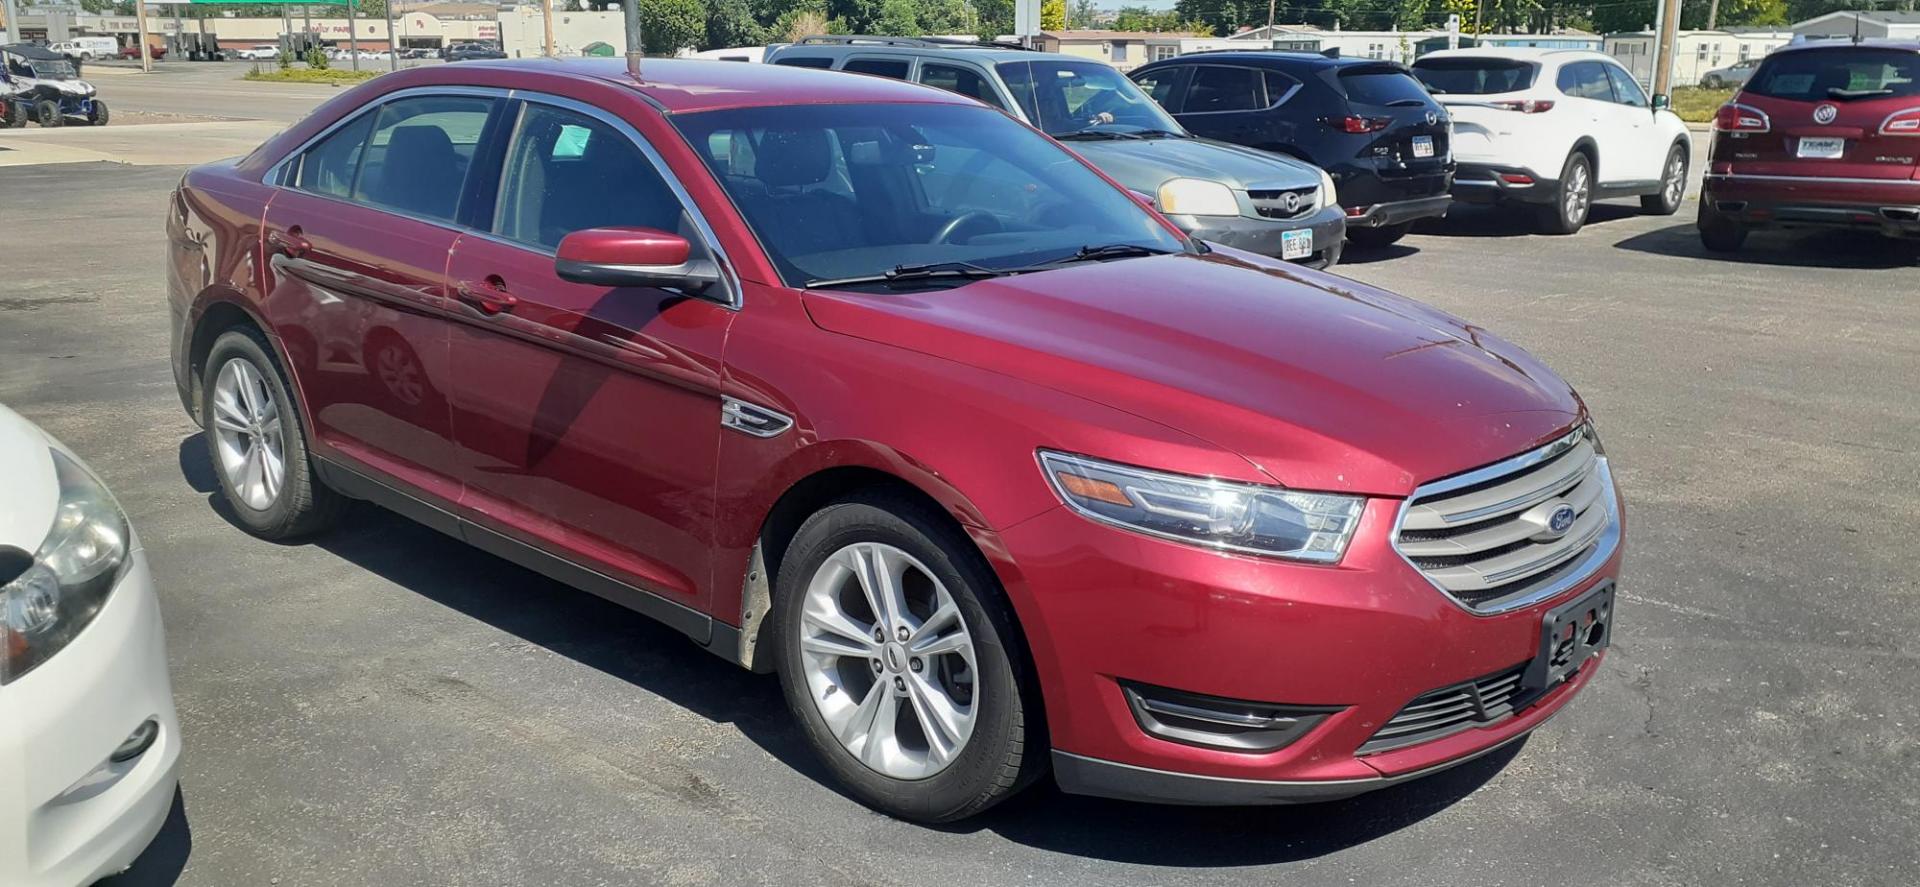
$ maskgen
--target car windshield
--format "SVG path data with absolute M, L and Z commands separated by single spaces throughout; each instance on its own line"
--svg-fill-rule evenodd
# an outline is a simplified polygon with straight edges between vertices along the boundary
M 71 79 L 76 76 L 73 66 L 65 60 L 50 60 L 36 59 L 30 60 L 17 57 L 8 57 L 6 66 L 8 73 L 17 76 L 45 80 L 62 80 Z
M 996 69 L 1034 126 L 1057 138 L 1090 137 L 1127 137 L 1131 135 L 1186 135 L 1185 131 L 1162 109 L 1112 66 L 1095 62 L 1048 60 L 1024 60 L 999 63 Z
M 1920 94 L 1920 53 L 1888 49 L 1847 48 L 1843 49 L 1784 52 L 1768 57 L 1759 71 L 1749 80 L 1746 91 L 1758 95 L 1788 100 L 1819 101 L 1893 97 L 1912 98 Z
M 1180 251 L 1189 246 L 1134 200 L 1046 138 L 986 107 L 916 104 L 818 104 L 799 107 L 751 107 L 675 115 L 672 121 L 712 170 L 789 286 L 806 286 L 936 267 L 952 273 L 939 279 L 923 273 L 893 276 L 922 285 L 953 283 L 1072 258 L 1086 248 L 1121 247 L 1101 258 Z
M 1495 58 L 1430 58 L 1418 61 L 1412 69 L 1415 75 L 1433 95 L 1486 95 L 1520 91 L 1532 88 L 1539 66 L 1529 62 Z

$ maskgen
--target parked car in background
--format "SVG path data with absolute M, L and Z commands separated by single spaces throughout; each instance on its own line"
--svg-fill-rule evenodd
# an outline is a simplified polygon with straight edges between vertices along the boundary
M 508 58 L 507 54 L 496 45 L 485 43 L 463 43 L 450 45 L 443 52 L 442 57 L 449 62 L 475 60 L 502 59 Z
M 79 457 L 14 412 L 0 406 L 0 598 L 0 788 L 0 882 L 11 887 L 79 887 L 126 869 L 160 831 L 174 801 L 181 741 L 170 685 L 158 599 L 140 542 L 113 496 Z
M 71 57 L 89 61 L 98 58 L 115 58 L 119 53 L 120 47 L 115 37 L 93 36 L 91 37 L 77 37 L 52 44 L 47 47 L 50 51 Z
M 125 60 L 137 60 L 141 58 L 141 51 L 138 42 L 121 47 L 118 51 L 118 58 Z M 163 59 L 167 54 L 166 47 L 152 44 L 148 44 L 148 58 L 157 61 Z
M 1582 400 L 1552 369 L 1486 330 L 1374 287 L 1188 237 L 1062 145 L 974 99 L 909 84 L 784 66 L 650 59 L 638 79 L 619 60 L 540 60 L 404 68 L 338 96 L 245 157 L 189 170 L 164 213 L 173 374 L 184 406 L 202 425 L 227 515 L 256 536 L 285 541 L 326 531 L 357 496 L 661 620 L 733 663 L 776 673 L 800 734 L 849 794 L 891 815 L 938 823 L 979 813 L 1052 771 L 1067 792 L 1166 802 L 1254 804 L 1334 799 L 1404 782 L 1514 743 L 1564 707 L 1597 673 L 1608 641 L 1624 531 L 1609 463 Z M 1033 55 L 1033 79 L 1080 77 Z
M 1730 66 L 1711 70 L 1702 76 L 1699 86 L 1715 89 L 1740 86 L 1748 80 L 1760 63 L 1762 59 L 1755 58 L 1741 60 Z
M 1690 133 L 1684 121 L 1668 109 L 1665 96 L 1650 99 L 1631 75 L 1608 55 L 1586 50 L 1484 48 L 1436 51 L 1414 62 L 1413 72 L 1452 116 L 1457 169 L 1452 194 L 1465 201 L 1529 207 L 1544 233 L 1572 234 L 1585 224 L 1594 200 L 1638 196 L 1644 211 L 1663 216 L 1679 211 L 1685 192 L 1691 155 Z
M 1323 268 L 1338 263 L 1346 224 L 1326 173 L 1306 162 L 1194 137 L 1108 64 L 1068 55 L 1031 52 L 996 45 L 902 38 L 835 35 L 811 37 L 769 50 L 765 60 L 774 65 L 831 69 L 911 81 L 964 95 L 1019 118 L 1071 147 L 1125 187 L 1140 193 L 1185 232 L 1209 241 Z
M 1306 161 L 1330 172 L 1346 215 L 1348 240 L 1363 246 L 1381 247 L 1401 239 L 1417 220 L 1446 214 L 1454 165 L 1446 114 L 1402 66 L 1393 63 L 1306 53 L 1237 51 L 1197 53 L 1152 63 L 1132 72 L 1130 77 L 1194 134 Z
M 239 58 L 245 60 L 269 60 L 276 59 L 283 49 L 277 44 L 258 44 L 253 46 L 238 50 L 235 54 Z
M 1796 44 L 1772 52 L 1736 96 L 1716 114 L 1710 162 L 1699 210 L 1698 226 L 1704 246 L 1715 251 L 1739 250 L 1751 230 L 1775 227 L 1839 227 L 1908 238 L 1920 236 L 1920 41 L 1868 41 Z

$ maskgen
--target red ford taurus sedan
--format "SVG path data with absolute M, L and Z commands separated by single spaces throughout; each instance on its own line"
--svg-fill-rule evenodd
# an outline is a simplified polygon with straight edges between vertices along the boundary
M 167 216 L 175 378 L 187 409 L 200 419 L 231 512 L 255 534 L 279 540 L 323 531 L 350 499 L 370 500 L 514 561 L 652 615 L 740 666 L 779 674 L 798 725 L 834 774 L 865 802 L 900 817 L 939 822 L 977 813 L 1049 771 L 1068 792 L 1176 803 L 1292 802 L 1349 796 L 1454 765 L 1525 736 L 1591 681 L 1608 641 L 1623 514 L 1600 442 L 1575 391 L 1522 349 L 1421 304 L 1339 278 L 1191 240 L 1066 149 L 1012 119 L 949 93 L 879 78 L 757 65 L 652 60 L 638 79 L 613 62 L 486 62 L 391 73 L 341 96 L 242 160 L 196 168 L 181 183 Z

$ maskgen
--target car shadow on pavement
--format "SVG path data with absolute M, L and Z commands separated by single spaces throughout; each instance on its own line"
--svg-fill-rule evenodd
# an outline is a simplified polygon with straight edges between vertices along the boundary
M 1412 231 L 1417 234 L 1445 237 L 1518 237 L 1540 235 L 1531 206 L 1480 205 L 1455 202 L 1446 217 L 1421 220 Z M 1590 207 L 1587 226 L 1603 225 L 1643 215 L 1636 205 L 1605 203 L 1595 203 Z
M 415 594 L 635 686 L 713 722 L 729 724 L 779 762 L 828 791 L 850 798 L 815 758 L 790 718 L 777 678 L 753 674 L 701 650 L 676 631 L 628 609 L 521 568 L 379 507 L 357 502 L 342 526 L 311 543 Z M 940 829 L 964 834 L 984 829 L 1035 848 L 1116 861 L 1185 867 L 1252 865 L 1310 859 L 1365 842 L 1412 825 L 1458 802 L 1497 774 L 1524 745 L 1524 741 L 1439 774 L 1344 801 L 1309 806 L 1244 808 L 1166 807 L 1062 794 L 1049 778 L 984 816 Z M 178 454 L 183 475 L 223 519 L 234 522 L 218 492 L 201 434 L 183 439 Z
M 1693 223 L 1684 223 L 1629 237 L 1614 244 L 1616 249 L 1682 258 L 1703 259 L 1738 265 L 1777 266 L 1872 270 L 1910 268 L 1920 263 L 1920 243 L 1885 238 L 1871 232 L 1819 229 L 1753 231 L 1741 251 L 1726 253 L 1706 250 Z
M 1349 265 L 1361 265 L 1390 260 L 1400 259 L 1417 254 L 1422 250 L 1418 248 L 1404 243 L 1397 243 L 1375 248 L 1361 247 L 1349 243 L 1342 253 L 1339 263 L 1331 269 L 1333 273 L 1338 273 L 1338 267 Z
M 176 789 L 170 810 L 160 832 L 126 872 L 98 881 L 95 887 L 169 887 L 178 881 L 191 854 L 192 846 L 192 831 L 188 821 L 183 791 Z

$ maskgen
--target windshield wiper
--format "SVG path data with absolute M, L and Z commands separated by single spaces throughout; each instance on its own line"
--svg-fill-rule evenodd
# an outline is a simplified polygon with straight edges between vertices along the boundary
M 1135 244 L 1121 243 L 1084 246 L 1071 255 L 1045 263 L 1043 267 L 1090 261 L 1102 261 L 1114 259 L 1144 257 L 1170 254 L 1172 251 Z
M 1093 130 L 1089 129 L 1059 134 L 1053 134 L 1053 138 L 1060 140 L 1096 139 L 1103 140 L 1137 140 L 1143 138 L 1141 135 L 1129 132 Z
M 816 279 L 807 281 L 804 287 L 808 289 L 877 284 L 904 285 L 930 281 L 985 279 L 1019 273 L 1021 269 L 996 269 L 965 262 L 944 262 L 913 265 L 903 264 L 881 274 L 831 279 Z
M 1185 133 L 1159 129 L 1149 129 L 1140 131 L 1136 133 L 1139 137 L 1147 139 L 1168 138 L 1185 138 L 1189 136 Z
M 1893 90 L 1888 88 L 1874 89 L 1863 89 L 1857 90 L 1832 87 L 1827 90 L 1828 95 L 1833 98 L 1848 99 L 1882 96 L 1888 96 L 1893 94 Z

